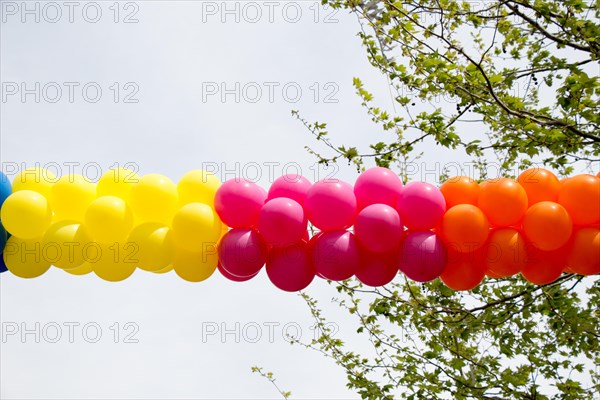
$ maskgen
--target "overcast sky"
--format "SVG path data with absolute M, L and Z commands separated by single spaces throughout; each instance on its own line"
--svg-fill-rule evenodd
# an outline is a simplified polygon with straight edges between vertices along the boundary
M 0 69 L 2 85 L 0 155 L 2 170 L 10 175 L 23 166 L 39 164 L 59 173 L 76 172 L 93 179 L 111 166 L 130 166 L 142 173 L 162 173 L 175 181 L 187 171 L 204 167 L 215 171 L 222 180 L 241 175 L 267 186 L 271 180 L 285 172 L 300 172 L 312 181 L 330 174 L 353 183 L 357 171 L 343 163 L 337 169 L 324 170 L 305 149 L 306 145 L 323 150 L 290 112 L 297 108 L 308 121 L 327 121 L 334 142 L 363 146 L 386 138 L 366 115 L 352 87 L 352 77 L 361 77 L 383 106 L 392 107 L 386 81 L 369 65 L 357 35 L 359 27 L 355 17 L 322 7 L 318 1 L 224 2 L 163 1 L 46 3 L 1 1 Z M 307 341 L 314 333 L 308 309 L 299 296 L 276 290 L 263 272 L 243 285 L 229 282 L 218 274 L 199 284 L 186 283 L 173 273 L 158 275 L 138 271 L 124 283 L 105 283 L 92 274 L 80 278 L 53 268 L 40 278 L 25 280 L 4 273 L 0 278 L 0 316 L 3 336 L 0 345 L 0 397 L 5 398 L 277 398 L 277 392 L 269 383 L 249 370 L 255 364 L 275 373 L 279 385 L 297 398 L 357 398 L 346 390 L 344 371 L 318 353 L 289 345 L 283 336 L 297 332 Z M 319 299 L 342 338 L 352 340 L 355 327 L 342 311 L 329 303 L 336 291 L 321 280 L 315 280 L 307 292 Z M 458 157 L 423 147 L 426 152 L 412 178 L 435 182 L 443 163 Z

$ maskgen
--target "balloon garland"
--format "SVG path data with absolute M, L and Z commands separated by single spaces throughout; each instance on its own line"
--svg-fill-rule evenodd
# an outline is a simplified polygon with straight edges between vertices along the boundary
M 160 274 L 173 270 L 182 278 L 196 283 L 207 279 L 217 270 L 229 280 L 240 282 L 254 278 L 266 264 L 267 276 L 276 287 L 286 291 L 304 290 L 316 277 L 340 282 L 355 276 L 365 285 L 380 286 L 391 282 L 400 272 L 413 281 L 426 282 L 439 278 L 452 290 L 472 290 L 486 277 L 499 278 L 520 274 L 535 285 L 553 282 L 564 272 L 585 275 L 600 274 L 600 176 L 584 174 L 560 180 L 546 169 L 534 168 L 523 172 L 517 179 L 501 178 L 479 183 L 465 176 L 450 178 L 439 187 L 416 181 L 403 185 L 398 176 L 388 169 L 376 167 L 361 173 L 354 186 L 336 179 L 322 180 L 312 184 L 300 175 L 284 175 L 273 182 L 268 192 L 251 181 L 234 179 L 221 183 L 215 175 L 199 170 L 188 172 L 176 184 L 163 175 L 151 174 L 140 177 L 128 169 L 111 169 L 94 184 L 80 175 L 66 175 L 58 178 L 46 170 L 34 168 L 21 171 L 11 183 L 0 172 L 0 272 L 8 271 L 24 279 L 43 275 L 52 265 L 76 276 L 92 273 L 107 281 L 122 281 L 138 269 Z

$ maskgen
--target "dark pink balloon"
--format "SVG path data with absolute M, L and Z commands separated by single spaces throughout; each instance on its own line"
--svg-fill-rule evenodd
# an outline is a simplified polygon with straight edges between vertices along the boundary
M 397 203 L 396 208 L 399 213 L 403 223 L 410 230 L 427 230 L 436 227 L 441 220 L 446 210 L 446 205 L 444 196 L 438 188 L 428 183 L 414 181 L 409 183 L 403 188 Z
M 221 220 L 228 226 L 234 228 L 250 228 L 255 226 L 258 222 L 260 211 L 267 197 L 266 191 L 262 188 L 254 183 L 244 179 L 235 178 L 227 181 L 220 186 L 215 196 L 215 209 Z
M 384 253 L 375 253 L 361 247 L 360 250 L 360 258 L 361 262 L 356 272 L 356 276 L 363 284 L 374 287 L 383 286 L 391 282 L 396 276 L 398 274 L 400 261 L 400 254 L 399 250 L 396 250 Z
M 326 179 L 318 182 L 313 185 L 308 192 L 304 205 L 309 219 L 316 227 L 323 231 L 332 231 L 345 229 L 353 225 L 357 209 L 356 204 L 356 200 L 352 186 L 345 182 L 335 179 Z
M 399 177 L 392 171 L 386 168 L 376 167 L 367 170 L 360 174 L 354 186 L 354 193 L 355 193 L 359 210 L 369 205 L 378 203 L 388 205 L 395 208 L 403 185 Z
M 313 238 L 309 246 L 312 252 L 312 259 L 315 267 L 316 273 L 326 279 L 337 281 L 342 281 L 348 279 L 354 275 L 360 264 L 358 243 L 355 237 L 351 232 L 345 231 L 333 231 L 329 232 L 325 232 Z
M 440 237 L 434 233 L 429 231 L 419 231 L 415 232 L 409 232 L 403 243 L 401 254 L 400 269 L 408 278 L 418 282 L 426 282 L 431 281 L 439 277 L 442 273 L 446 264 L 447 253 Z
M 256 274 L 266 262 L 267 252 L 267 246 L 260 234 L 254 230 L 243 228 L 238 228 L 231 230 L 223 236 L 219 244 L 218 254 L 221 265 L 228 272 L 239 277 L 247 277 Z
M 242 282 L 250 280 L 258 274 L 258 272 L 252 275 L 243 277 L 237 276 L 232 274 L 223 268 L 219 262 L 218 267 L 218 269 L 221 274 L 226 278 L 229 280 L 236 282 Z
M 287 174 L 276 179 L 271 186 L 268 193 L 268 200 L 281 197 L 289 198 L 294 200 L 303 206 L 306 197 L 309 190 L 312 185 L 312 183 L 302 176 L 295 174 Z
M 292 244 L 300 241 L 306 233 L 307 225 L 307 221 L 304 210 L 300 204 L 294 200 L 282 197 L 270 200 L 261 208 L 258 225 L 258 230 L 269 245 L 275 245 L 279 246 Z
M 294 292 L 305 289 L 313 280 L 315 276 L 315 269 L 309 254 L 307 243 L 303 241 L 284 247 L 272 247 L 266 265 L 266 271 L 269 278 L 274 285 L 283 291 Z
M 397 211 L 393 208 L 384 204 L 373 204 L 366 207 L 359 212 L 356 218 L 354 226 L 354 232 L 361 245 L 373 252 L 385 252 L 397 249 L 400 244 L 403 233 L 403 225 Z

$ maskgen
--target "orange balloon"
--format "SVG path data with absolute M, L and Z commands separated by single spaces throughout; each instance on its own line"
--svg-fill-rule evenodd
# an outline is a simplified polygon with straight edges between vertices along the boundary
M 522 270 L 521 273 L 529 282 L 539 285 L 543 285 L 553 282 L 560 277 L 563 271 L 563 268 L 566 262 L 566 254 L 565 247 L 551 251 L 542 251 L 528 244 L 527 249 L 527 261 Z
M 600 274 L 600 230 L 595 228 L 583 228 L 576 231 L 573 236 L 572 243 L 567 258 L 567 266 L 570 272 L 582 275 L 591 275 Z
M 558 203 L 547 201 L 542 201 L 531 206 L 527 211 L 523 220 L 523 231 L 526 237 L 531 244 L 541 250 L 548 251 L 555 250 L 566 244 L 570 237 L 573 229 L 572 219 L 566 209 Z
M 527 194 L 521 185 L 517 182 L 508 178 L 500 178 L 489 182 L 481 188 L 478 201 L 478 205 L 485 214 L 492 225 L 499 227 L 512 226 L 518 224 L 521 220 L 527 209 L 528 203 Z
M 542 168 L 531 168 L 521 173 L 517 179 L 517 181 L 524 189 L 528 198 L 528 204 L 529 206 L 542 201 L 551 201 L 556 202 L 558 198 L 558 194 L 560 187 L 560 182 L 554 173 Z
M 482 252 L 481 250 L 470 252 L 458 252 L 449 248 L 447 262 L 445 268 L 440 277 L 444 284 L 448 287 L 456 291 L 471 290 L 478 286 L 482 281 L 485 276 L 486 270 Z
M 467 204 L 461 204 L 453 207 L 446 211 L 443 217 L 441 227 L 441 235 L 444 240 L 450 247 L 454 247 L 458 251 L 467 252 L 475 250 L 482 247 L 486 242 L 489 232 L 489 224 L 487 218 L 479 208 L 473 205 Z
M 564 206 L 570 215 L 575 225 L 591 225 L 600 222 L 600 178 L 589 174 L 582 174 L 566 179 L 561 186 L 557 202 Z
M 447 180 L 441 185 L 440 189 L 446 201 L 447 209 L 459 204 L 468 204 L 477 205 L 480 188 L 478 183 L 469 177 L 463 176 L 456 176 L 458 177 L 453 177 Z
M 501 277 L 512 276 L 522 271 L 526 261 L 526 243 L 522 233 L 513 228 L 501 228 L 492 230 L 488 242 L 484 248 L 485 252 L 486 274 L 491 277 Z

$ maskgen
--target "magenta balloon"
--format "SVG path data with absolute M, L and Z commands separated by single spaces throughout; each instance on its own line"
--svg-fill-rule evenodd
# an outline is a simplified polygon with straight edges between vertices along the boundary
M 266 271 L 269 278 L 275 286 L 282 290 L 290 292 L 295 292 L 305 289 L 313 280 L 315 276 L 315 269 L 309 255 L 307 243 L 303 241 L 284 247 L 276 247 L 272 248 L 266 266 Z
M 380 203 L 395 207 L 402 189 L 402 182 L 398 176 L 392 171 L 386 168 L 380 167 L 375 167 L 367 170 L 360 174 L 354 186 L 354 193 L 355 193 L 359 210 L 369 205 Z
M 258 222 L 260 211 L 266 199 L 267 195 L 266 191 L 255 183 L 242 179 L 235 178 L 227 181 L 220 186 L 215 196 L 215 209 L 221 220 L 228 226 L 234 228 L 250 228 L 255 226 Z
M 239 277 L 247 277 L 256 274 L 266 262 L 267 252 L 267 247 L 263 239 L 259 233 L 251 229 L 237 228 L 231 230 L 223 236 L 219 244 L 218 254 L 221 265 L 228 272 Z
M 315 243 L 309 243 L 309 247 L 312 251 L 312 258 L 315 268 L 317 274 L 327 279 L 335 281 L 342 281 L 348 279 L 354 275 L 360 264 L 358 243 L 355 237 L 351 232 L 345 231 L 332 231 L 323 233 L 313 239 Z
M 316 227 L 323 231 L 332 231 L 345 229 L 353 225 L 357 209 L 356 204 L 356 200 L 352 186 L 342 181 L 334 179 L 326 179 L 318 182 L 313 185 L 308 192 L 304 205 L 309 219 Z
M 414 181 L 409 183 L 403 188 L 397 203 L 396 207 L 405 226 L 410 230 L 425 230 L 432 229 L 438 225 L 442 218 L 446 210 L 446 205 L 444 196 L 438 188 L 428 183 Z
M 289 198 L 294 200 L 303 206 L 306 197 L 309 190 L 312 185 L 310 181 L 300 175 L 294 174 L 287 174 L 276 179 L 271 186 L 268 193 L 268 200 L 281 197 Z
M 307 225 L 307 221 L 304 210 L 300 204 L 294 200 L 282 197 L 269 200 L 261 209 L 259 218 L 258 229 L 261 234 L 268 244 L 279 246 L 292 244 L 300 241 L 306 233 Z
M 384 204 L 373 204 L 366 207 L 359 212 L 356 218 L 354 226 L 354 232 L 360 244 L 370 251 L 375 252 L 385 252 L 397 249 L 400 244 L 403 233 L 403 226 L 398 213 L 394 208 Z
M 258 272 L 252 275 L 243 277 L 237 276 L 232 274 L 222 267 L 222 266 L 219 262 L 218 267 L 218 269 L 221 274 L 226 278 L 229 280 L 236 282 L 242 282 L 250 280 L 258 274 Z
M 403 243 L 400 262 L 400 270 L 409 278 L 418 282 L 427 282 L 435 279 L 440 276 L 444 269 L 446 264 L 447 254 L 443 244 L 441 238 L 434 233 L 429 231 L 409 232 Z
M 361 247 L 360 252 L 360 256 L 361 262 L 356 272 L 356 276 L 363 284 L 374 287 L 386 285 L 394 279 L 398 273 L 400 261 L 400 250 L 396 250 L 384 253 L 377 253 L 371 252 Z

